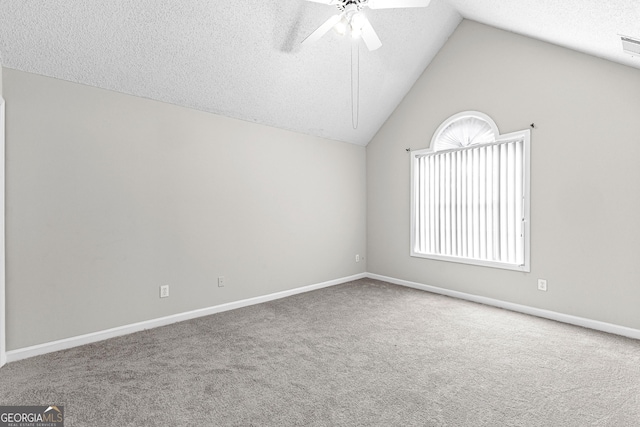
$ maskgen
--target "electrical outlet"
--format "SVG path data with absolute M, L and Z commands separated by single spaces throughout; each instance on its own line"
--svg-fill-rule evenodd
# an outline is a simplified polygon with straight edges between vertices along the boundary
M 547 280 L 545 279 L 538 279 L 538 290 L 543 291 L 547 291 Z
M 164 285 L 160 286 L 160 298 L 164 298 L 169 297 L 169 285 Z
M 225 280 L 224 276 L 219 276 L 218 279 L 218 287 L 224 287 L 225 285 Z
M 358 254 L 355 255 L 355 260 L 356 262 L 360 262 L 360 255 Z

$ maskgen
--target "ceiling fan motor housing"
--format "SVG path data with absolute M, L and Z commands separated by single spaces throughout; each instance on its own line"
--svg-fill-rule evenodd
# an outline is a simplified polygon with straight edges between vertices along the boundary
M 349 9 L 350 6 L 355 6 L 355 10 L 358 11 L 365 7 L 368 2 L 368 0 L 342 0 L 336 5 L 339 10 L 343 12 Z

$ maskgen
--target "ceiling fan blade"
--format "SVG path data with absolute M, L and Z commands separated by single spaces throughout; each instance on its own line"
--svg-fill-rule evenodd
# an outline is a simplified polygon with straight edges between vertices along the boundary
M 376 50 L 382 46 L 382 43 L 379 38 L 368 19 L 365 17 L 363 17 L 362 33 L 361 36 L 365 44 L 370 51 Z
M 302 41 L 302 45 L 307 45 L 312 43 L 318 40 L 325 34 L 334 26 L 339 22 L 343 15 L 335 15 L 330 18 L 306 38 Z
M 337 0 L 305 0 L 307 1 L 319 3 L 330 5 L 333 5 L 337 3 Z
M 371 9 L 403 8 L 426 7 L 428 6 L 431 0 L 368 0 L 367 6 Z

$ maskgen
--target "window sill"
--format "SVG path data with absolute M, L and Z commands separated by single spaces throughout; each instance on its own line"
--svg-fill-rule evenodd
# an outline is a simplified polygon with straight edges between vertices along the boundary
M 483 260 L 459 257 L 420 253 L 419 252 L 411 251 L 410 257 L 429 259 L 463 264 L 502 269 L 524 272 L 530 272 L 530 267 L 527 262 L 521 265 L 487 260 Z

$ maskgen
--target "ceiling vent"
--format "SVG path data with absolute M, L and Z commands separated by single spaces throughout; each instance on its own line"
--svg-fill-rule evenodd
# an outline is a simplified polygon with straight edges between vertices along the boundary
M 624 52 L 634 56 L 640 56 L 640 41 L 625 36 L 621 36 L 622 47 Z

